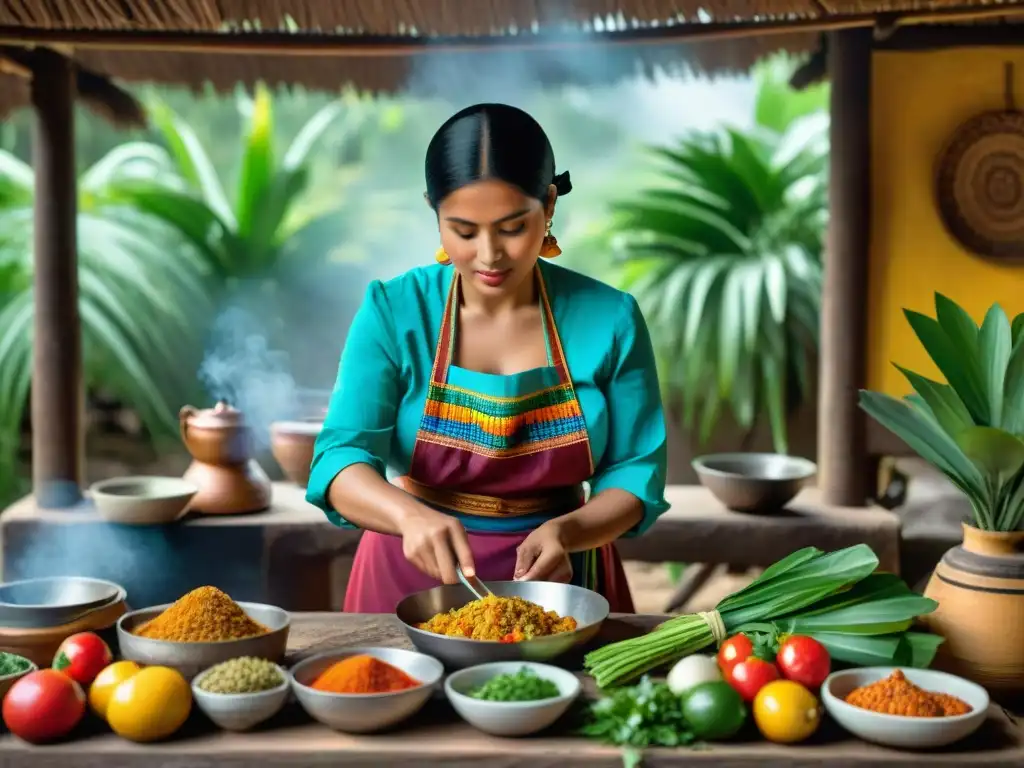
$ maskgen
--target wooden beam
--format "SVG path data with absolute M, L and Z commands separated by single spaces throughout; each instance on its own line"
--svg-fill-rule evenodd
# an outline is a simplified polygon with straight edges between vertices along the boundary
M 35 177 L 34 236 L 34 328 L 32 402 L 33 485 L 37 504 L 43 508 L 68 508 L 81 500 L 83 441 L 83 391 L 80 320 L 78 309 L 76 222 L 77 215 L 74 140 L 74 63 L 54 51 L 38 50 L 31 86 L 31 98 L 35 111 L 33 154 Z
M 172 30 L 27 28 L 16 26 L 0 26 L 0 44 L 19 45 L 71 46 L 77 49 L 130 50 L 262 55 L 387 57 L 473 51 L 562 49 L 603 45 L 671 44 L 810 32 L 828 32 L 875 27 L 881 17 L 892 27 L 909 25 L 992 20 L 1024 15 L 1024 5 L 1002 4 L 981 7 L 967 4 L 925 10 L 881 14 L 874 12 L 723 22 L 698 22 L 642 27 L 606 32 L 575 31 L 473 36 L 352 35 L 302 31 L 297 32 L 265 31 L 200 32 Z
M 975 25 L 900 27 L 884 38 L 876 40 L 875 45 L 876 50 L 897 51 L 918 51 L 922 52 L 957 47 L 983 47 L 990 46 L 1011 47 L 1024 45 L 1024 24 L 1006 24 L 999 26 L 983 26 Z
M 870 221 L 870 127 L 872 31 L 851 30 L 832 34 L 828 42 L 831 85 L 830 168 L 830 208 L 821 321 L 818 460 L 820 484 L 827 504 L 842 506 L 864 506 L 867 502 L 869 488 L 865 414 L 858 407 L 858 389 L 866 384 L 868 257 Z

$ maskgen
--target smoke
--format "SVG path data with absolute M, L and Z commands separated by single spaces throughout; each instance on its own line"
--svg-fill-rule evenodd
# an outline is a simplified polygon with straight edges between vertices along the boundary
M 227 402 L 243 412 L 259 446 L 266 447 L 269 443 L 269 428 L 272 421 L 296 415 L 300 408 L 299 391 L 291 371 L 288 353 L 270 348 L 266 327 L 255 313 L 239 306 L 232 306 L 215 321 L 208 350 L 199 370 L 199 380 L 214 400 Z

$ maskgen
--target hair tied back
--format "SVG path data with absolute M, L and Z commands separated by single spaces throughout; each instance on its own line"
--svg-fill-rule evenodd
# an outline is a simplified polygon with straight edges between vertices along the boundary
M 567 171 L 555 176 L 552 182 L 556 188 L 557 194 L 559 196 L 567 195 L 572 189 L 572 185 L 569 172 Z

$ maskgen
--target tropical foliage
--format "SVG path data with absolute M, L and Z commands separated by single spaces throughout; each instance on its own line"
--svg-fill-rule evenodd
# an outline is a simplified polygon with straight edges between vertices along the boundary
M 899 400 L 879 392 L 861 391 L 861 408 L 939 470 L 970 499 L 975 526 L 989 531 L 1017 531 L 1024 520 L 1024 312 L 1011 321 L 998 303 L 990 308 L 979 327 L 965 310 L 942 294 L 935 294 L 936 318 L 905 309 L 906 317 L 929 356 L 948 383 L 939 382 L 898 366 L 915 392 Z
M 644 189 L 635 199 L 616 205 L 615 220 L 620 232 L 613 242 L 622 262 L 622 284 L 636 296 L 649 323 L 660 362 L 667 401 L 679 407 L 689 428 L 698 425 L 699 438 L 706 441 L 726 406 L 743 428 L 750 429 L 760 413 L 767 411 L 777 451 L 788 452 L 786 414 L 808 390 L 810 365 L 817 347 L 821 284 L 821 260 L 827 213 L 826 174 L 828 147 L 825 121 L 804 113 L 820 109 L 822 98 L 781 108 L 787 87 L 779 81 L 784 70 L 764 69 L 755 113 L 761 122 L 748 132 L 735 128 L 686 134 L 676 146 L 650 149 L 662 172 L 662 182 Z
M 188 392 L 195 375 L 181 364 L 192 357 L 200 336 L 193 316 L 209 311 L 208 270 L 200 252 L 182 246 L 174 231 L 126 203 L 122 191 L 162 163 L 162 149 L 149 144 L 133 143 L 119 146 L 80 175 L 78 228 L 79 304 L 83 333 L 83 361 L 86 386 L 100 385 L 137 408 L 142 419 L 153 428 L 170 425 L 167 395 Z M 33 315 L 34 176 L 31 167 L 8 152 L 0 152 L 0 434 L 9 441 L 1 447 L 5 466 L 12 457 L 30 386 Z
M 353 102 L 331 101 L 304 124 L 281 157 L 277 156 L 271 95 L 260 88 L 253 99 L 244 98 L 239 105 L 248 116 L 235 192 L 231 196 L 192 129 L 162 102 L 153 100 L 150 113 L 163 143 L 137 141 L 118 146 L 80 176 L 78 233 L 80 304 L 86 386 L 102 389 L 134 407 L 150 431 L 161 434 L 177 428 L 173 417 L 178 405 L 197 391 L 196 373 L 214 314 L 255 281 L 287 291 L 289 276 L 308 273 L 314 264 L 325 260 L 343 217 L 337 213 L 337 197 L 319 204 L 302 199 L 309 187 L 311 150 L 330 126 L 344 116 L 348 133 L 357 133 L 364 115 Z M 0 435 L 8 436 L 8 444 L 0 447 L 7 463 L 13 458 L 31 377 L 33 182 L 32 168 L 9 152 L 0 152 L 0 347 Z

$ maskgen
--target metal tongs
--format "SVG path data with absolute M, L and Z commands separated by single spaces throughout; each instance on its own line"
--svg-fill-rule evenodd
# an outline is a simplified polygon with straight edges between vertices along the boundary
M 477 599 L 484 599 L 485 597 L 493 594 L 491 590 L 476 576 L 469 577 L 463 571 L 460 565 L 456 569 L 458 578 L 466 588 L 470 590 L 475 595 Z

